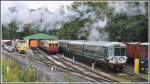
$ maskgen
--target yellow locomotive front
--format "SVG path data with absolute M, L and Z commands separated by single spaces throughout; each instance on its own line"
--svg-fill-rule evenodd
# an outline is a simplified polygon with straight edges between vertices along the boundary
M 22 40 L 21 40 L 17 42 L 15 48 L 16 46 L 16 50 L 20 53 L 26 53 L 29 49 L 28 45 L 27 45 L 26 41 Z

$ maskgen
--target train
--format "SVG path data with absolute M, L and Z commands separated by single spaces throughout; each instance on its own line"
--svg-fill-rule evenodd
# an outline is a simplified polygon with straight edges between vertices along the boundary
M 127 58 L 127 47 L 124 43 L 118 42 L 104 42 L 88 41 L 79 41 L 59 40 L 60 48 L 60 53 L 67 55 L 71 55 L 76 57 L 75 58 L 79 57 L 80 61 L 82 57 L 87 59 L 98 64 L 105 65 L 110 68 L 114 70 L 122 70 L 122 68 L 124 68 L 126 64 L 128 56 Z
M 29 47 L 32 49 L 36 49 L 38 46 L 38 40 L 34 39 L 30 39 L 29 42 Z
M 149 43 L 147 42 L 141 42 L 143 43 L 139 42 L 128 42 L 130 43 L 126 43 L 128 52 L 128 55 L 129 59 L 134 60 L 132 59 L 139 58 L 148 58 L 148 47 Z
M 18 51 L 20 53 L 26 53 L 29 49 L 29 47 L 25 40 L 19 40 L 15 43 L 15 47 L 16 51 Z
M 3 49 L 10 53 L 14 52 L 14 48 L 15 50 L 13 43 L 12 45 L 12 41 L 10 40 L 3 40 L 1 41 Z
M 59 45 L 58 41 L 46 40 L 39 40 L 38 43 L 38 47 L 43 50 L 44 50 L 50 54 L 57 54 L 59 51 Z
M 29 41 L 29 43 L 23 40 L 20 40 L 16 42 L 15 46 L 16 50 L 20 53 L 26 53 L 31 47 L 31 49 L 35 48 L 39 47 L 38 48 L 43 50 L 51 54 L 55 54 L 60 53 L 65 55 L 66 56 L 70 56 L 70 57 L 74 56 L 76 58 L 80 61 L 83 61 L 82 57 L 83 58 L 88 59 L 84 61 L 88 61 L 89 63 L 93 62 L 92 63 L 108 66 L 108 67 L 113 69 L 120 70 L 124 68 L 127 62 L 127 60 L 131 60 L 134 64 L 134 59 L 137 58 L 141 59 L 140 60 L 140 71 L 148 73 L 148 49 L 149 43 L 147 42 L 123 42 L 125 43 L 119 42 L 104 42 L 94 41 L 76 40 L 39 40 L 35 40 L 33 39 Z M 7 51 L 12 51 L 10 47 L 9 50 Z M 4 43 L 7 44 L 10 43 L 8 42 Z M 6 48 L 4 49 L 8 49 L 6 45 Z
M 149 43 L 147 42 L 128 42 L 127 44 L 126 42 L 128 52 L 128 56 L 129 62 L 130 60 L 133 64 L 134 63 L 134 59 L 137 58 L 141 59 L 140 60 L 140 72 L 148 73 L 148 49 Z

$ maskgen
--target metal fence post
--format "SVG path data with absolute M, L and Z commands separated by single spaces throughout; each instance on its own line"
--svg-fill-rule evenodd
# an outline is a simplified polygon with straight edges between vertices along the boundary
M 92 63 L 92 70 L 94 70 L 94 67 L 95 63 Z
M 52 73 L 54 69 L 52 65 L 51 69 Z
M 75 58 L 73 55 L 73 63 Z

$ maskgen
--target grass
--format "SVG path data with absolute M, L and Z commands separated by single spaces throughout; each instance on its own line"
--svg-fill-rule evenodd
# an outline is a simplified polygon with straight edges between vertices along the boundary
M 10 59 L 5 57 L 2 57 L 2 73 L 3 79 L 2 77 L 4 83 L 5 82 L 21 82 L 19 78 L 18 77 L 18 72 L 22 70 L 21 69 L 18 64 L 17 64 Z M 7 68 L 9 68 L 8 73 L 7 72 Z
M 65 72 L 64 77 L 65 82 L 72 82 L 73 81 L 71 75 L 67 73 L 66 74 Z
M 2 73 L 3 79 L 2 77 L 4 83 L 5 82 L 35 82 L 37 78 L 36 74 L 37 74 L 36 68 L 30 65 L 31 66 L 26 67 L 26 69 L 24 70 L 21 69 L 20 65 L 15 62 L 11 59 L 6 57 L 3 57 L 2 60 Z

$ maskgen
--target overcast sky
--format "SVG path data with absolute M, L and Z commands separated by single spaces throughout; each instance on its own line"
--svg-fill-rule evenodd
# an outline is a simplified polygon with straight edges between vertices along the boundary
M 13 6 L 18 4 L 22 4 L 22 5 L 26 6 L 31 9 L 36 9 L 42 7 L 48 8 L 51 12 L 53 12 L 57 9 L 63 5 L 69 5 L 74 1 L 1 1 L 1 6 L 2 10 L 4 10 L 11 6 Z

